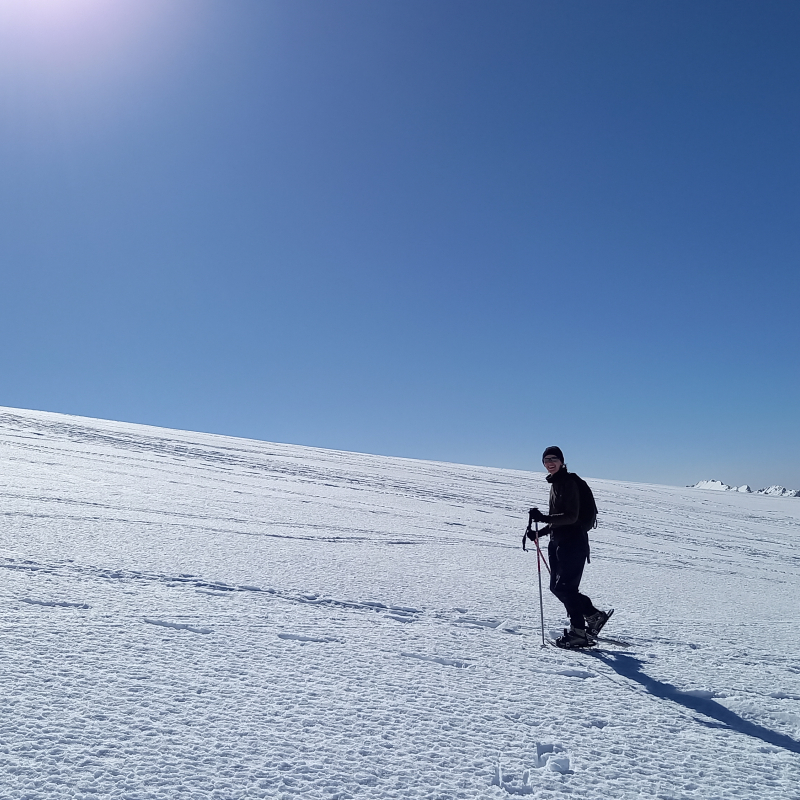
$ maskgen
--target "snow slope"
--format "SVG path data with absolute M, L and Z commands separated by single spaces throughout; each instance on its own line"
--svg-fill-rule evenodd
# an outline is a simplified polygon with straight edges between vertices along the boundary
M 0 754 L 3 798 L 500 798 L 523 795 L 539 798 L 800 798 L 800 677 L 798 603 L 800 504 L 761 496 L 592 480 L 601 514 L 583 584 L 598 604 L 618 608 L 607 633 L 632 644 L 575 653 L 540 647 L 535 557 L 519 548 L 528 506 L 547 502 L 543 475 L 346 453 L 0 408 L 0 531 L 2 671 Z M 565 623 L 561 607 L 545 594 L 545 615 L 551 636 Z

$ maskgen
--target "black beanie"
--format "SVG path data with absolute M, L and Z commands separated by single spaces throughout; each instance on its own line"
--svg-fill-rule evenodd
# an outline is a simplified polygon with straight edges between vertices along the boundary
M 563 464 L 565 461 L 563 453 L 559 447 L 555 446 L 550 446 L 545 449 L 542 456 L 542 462 L 546 456 L 556 456 Z

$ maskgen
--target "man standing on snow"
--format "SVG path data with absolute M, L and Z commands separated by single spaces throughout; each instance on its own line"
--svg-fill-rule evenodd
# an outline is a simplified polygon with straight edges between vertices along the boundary
M 559 647 L 570 648 L 590 646 L 613 612 L 606 612 L 596 609 L 589 597 L 580 593 L 579 587 L 585 563 L 589 560 L 588 528 L 594 525 L 595 511 L 591 515 L 592 521 L 586 525 L 587 515 L 581 515 L 581 493 L 579 487 L 579 478 L 568 472 L 560 447 L 550 446 L 543 452 L 542 461 L 548 473 L 546 480 L 550 483 L 549 514 L 542 514 L 537 507 L 530 510 L 530 521 L 546 523 L 546 527 L 539 531 L 538 536 L 550 535 L 548 550 L 550 569 L 550 590 L 564 605 L 570 620 L 570 629 L 555 641 Z M 533 539 L 535 534 L 528 529 L 528 537 Z M 585 519 L 582 525 L 580 516 Z

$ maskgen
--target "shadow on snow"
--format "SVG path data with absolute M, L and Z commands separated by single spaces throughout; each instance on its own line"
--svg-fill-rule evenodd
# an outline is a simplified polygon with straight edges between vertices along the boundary
M 596 658 L 607 664 L 621 676 L 641 684 L 653 696 L 671 701 L 718 721 L 719 725 L 698 720 L 709 727 L 724 728 L 759 739 L 766 743 L 800 754 L 800 743 L 790 737 L 745 720 L 721 704 L 711 699 L 700 697 L 680 690 L 671 684 L 659 681 L 642 672 L 642 661 L 634 657 L 618 653 L 590 653 Z

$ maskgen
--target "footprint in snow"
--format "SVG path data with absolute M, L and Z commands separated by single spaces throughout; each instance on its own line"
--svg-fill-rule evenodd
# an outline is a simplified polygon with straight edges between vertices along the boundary
M 513 775 L 506 773 L 503 769 L 502 765 L 498 762 L 492 779 L 489 785 L 498 787 L 510 795 L 515 795 L 519 796 L 530 795 L 534 794 L 534 788 L 530 782 L 530 770 L 523 771 L 521 782 L 517 782 Z
M 521 780 L 517 780 L 513 773 L 504 769 L 502 763 L 498 760 L 490 785 L 499 787 L 506 793 L 510 795 L 522 796 L 534 794 L 535 789 L 531 781 L 531 770 L 527 769 L 522 772 Z M 569 756 L 563 753 L 564 748 L 560 745 L 537 743 L 537 750 L 534 762 L 534 769 L 548 769 L 553 772 L 563 775 L 572 774 Z
M 32 605 L 48 607 L 57 607 L 70 608 L 87 609 L 91 607 L 85 603 L 79 603 L 60 601 L 46 601 L 29 598 L 25 598 L 20 598 L 21 602 Z
M 271 590 L 273 594 L 278 594 L 285 599 L 297 602 L 321 606 L 325 606 L 375 612 L 399 622 L 414 622 L 423 611 L 412 607 L 385 604 L 381 602 L 364 600 L 360 601 L 352 601 L 321 597 L 315 593 L 306 593 L 299 595 L 288 595 Z
M 411 658 L 437 664 L 445 666 L 449 666 L 459 668 L 469 668 L 471 665 L 467 662 L 455 659 L 435 656 L 429 656 L 405 652 L 401 652 L 400 655 L 404 657 Z
M 210 634 L 214 632 L 211 628 L 196 626 L 184 623 L 178 623 L 144 617 L 144 622 L 152 625 L 169 628 L 177 630 L 184 630 L 192 633 L 203 634 Z
M 335 642 L 339 644 L 340 640 L 332 637 L 314 637 L 297 634 L 281 633 L 277 633 L 278 638 L 285 640 L 296 641 L 302 644 L 311 643 L 331 643 Z
M 573 668 L 566 669 L 557 671 L 557 674 L 567 677 L 573 677 L 583 679 L 593 678 L 597 677 L 597 674 L 591 671 Z
M 510 634 L 518 634 L 519 632 L 516 627 L 507 620 L 487 619 L 485 620 L 474 617 L 466 616 L 461 616 L 454 620 L 452 624 L 474 629 L 495 630 Z

